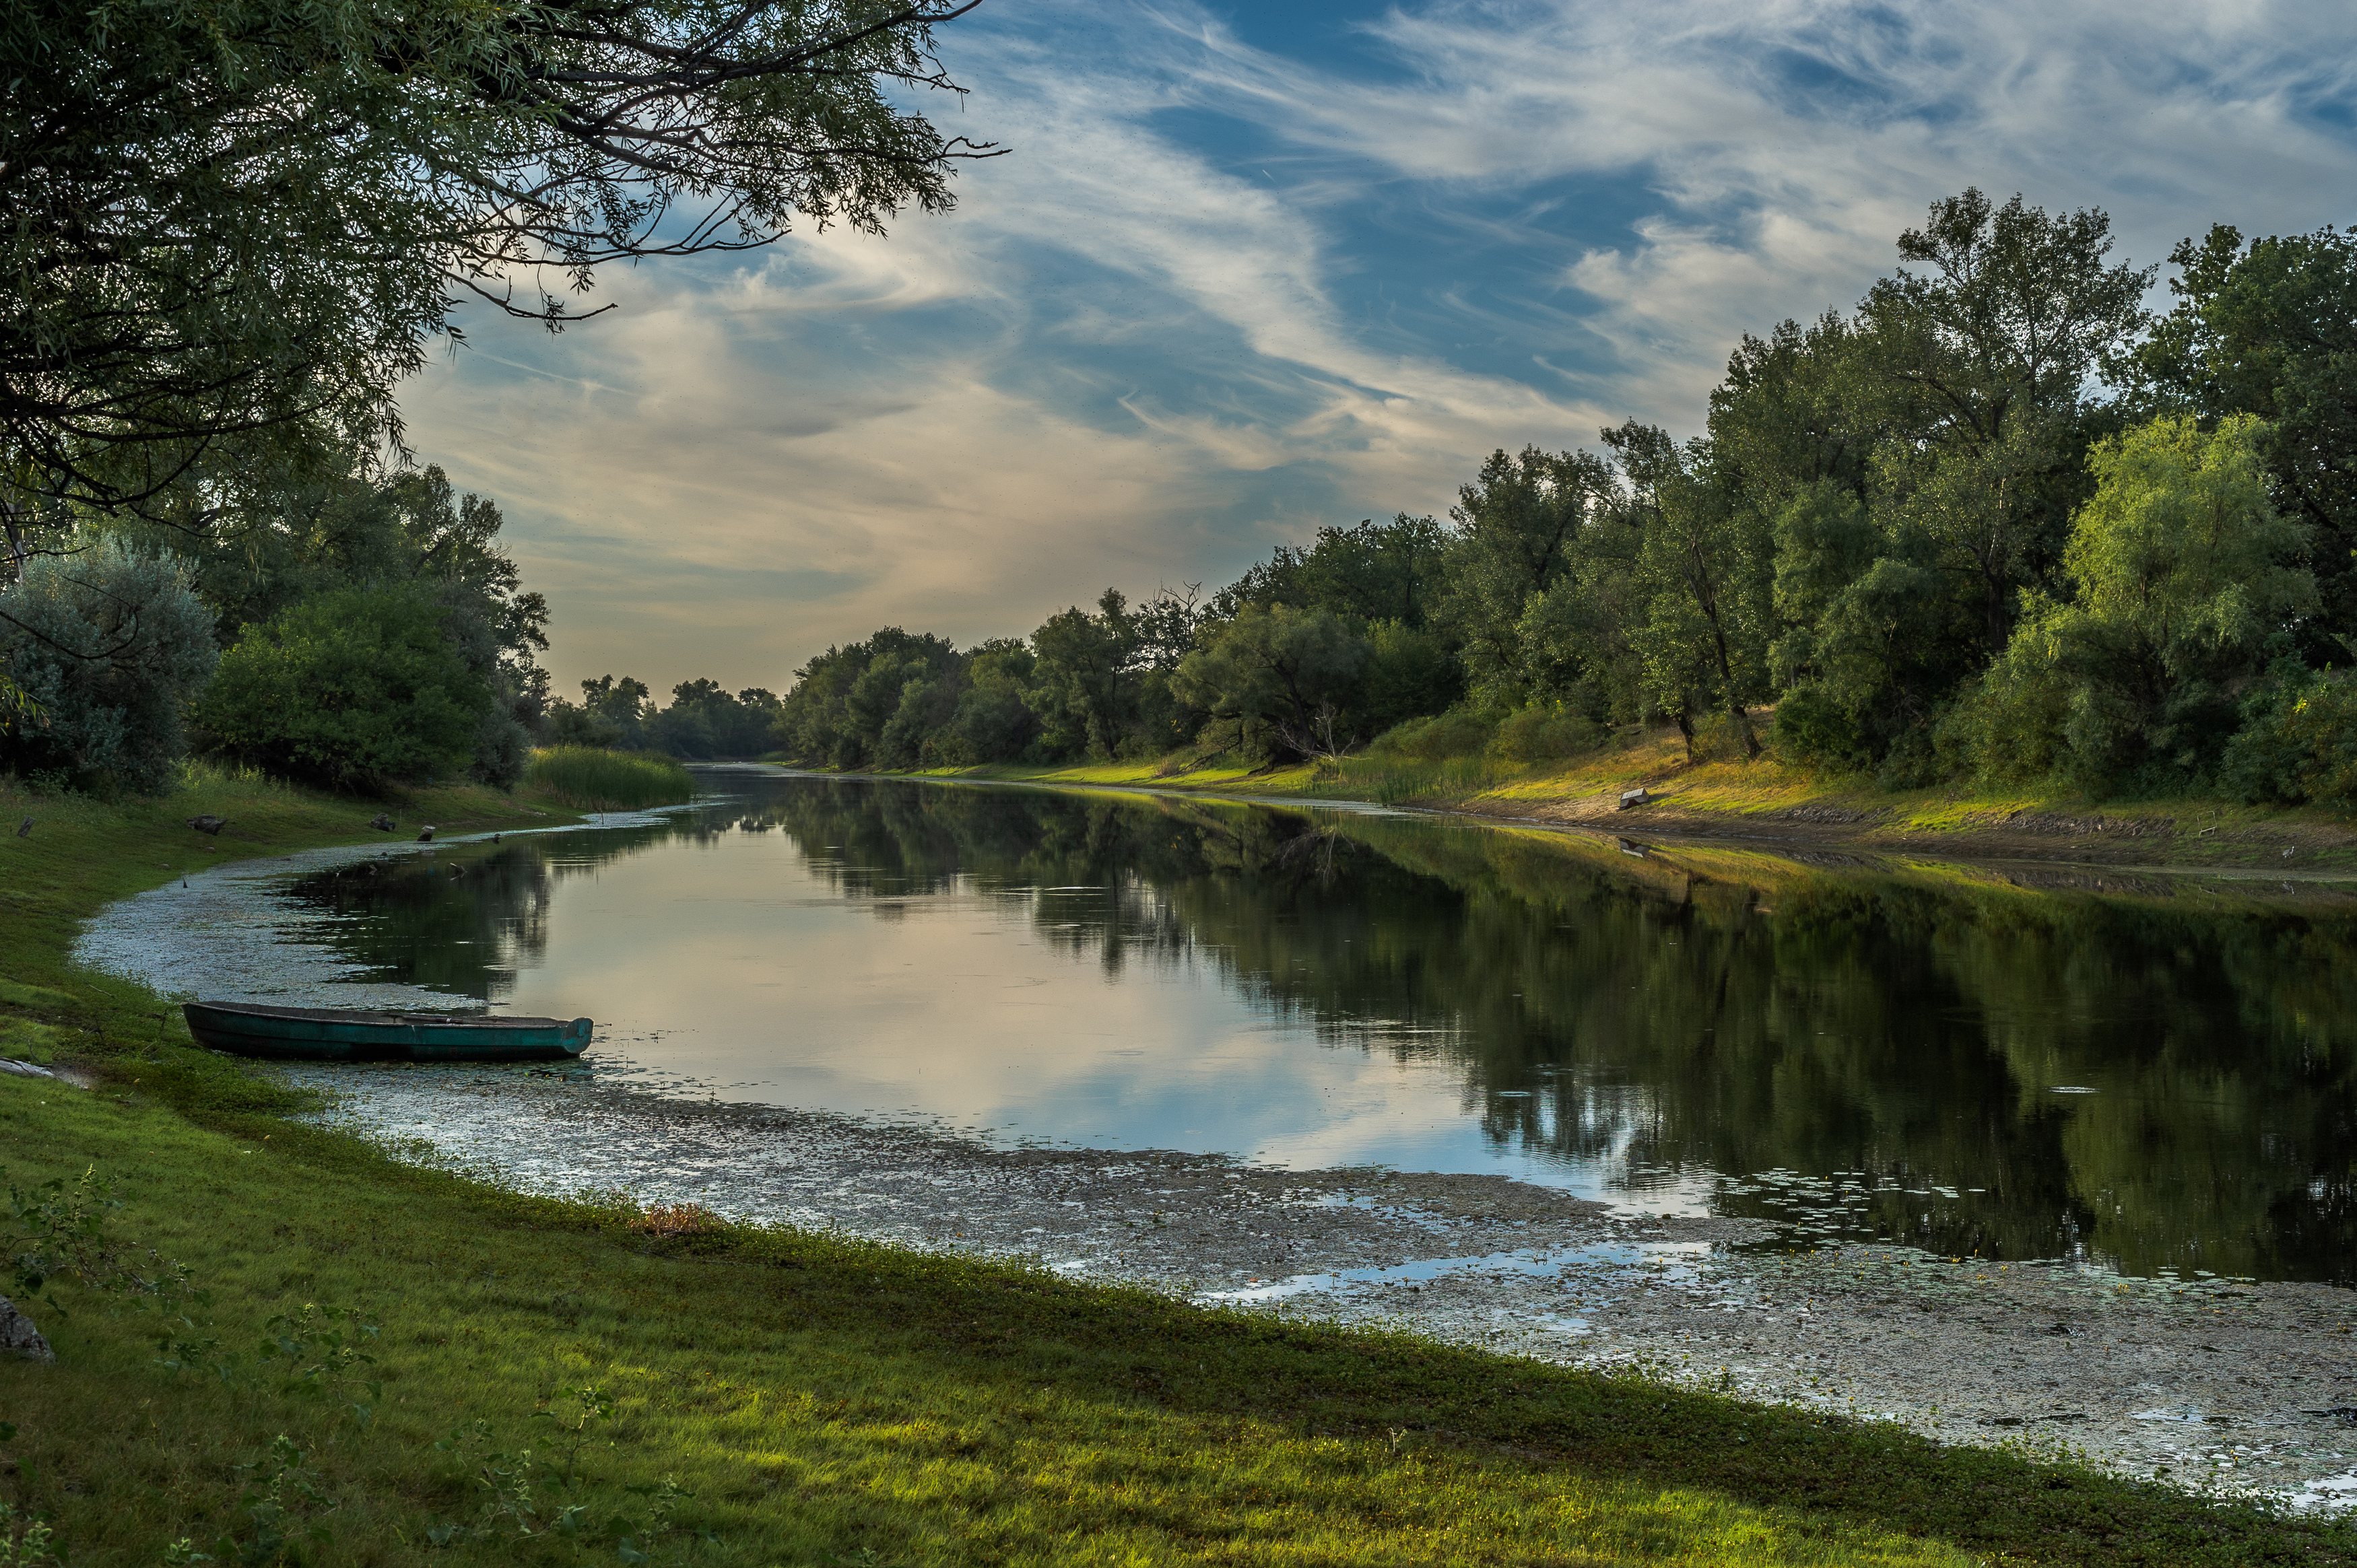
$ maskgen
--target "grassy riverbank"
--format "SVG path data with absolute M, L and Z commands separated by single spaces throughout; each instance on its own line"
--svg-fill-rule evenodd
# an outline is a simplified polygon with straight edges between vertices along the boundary
M 1037 1273 L 606 1202 L 551 1203 L 398 1165 L 356 1141 L 284 1120 L 285 1096 L 225 1060 L 188 1049 L 157 998 L 70 970 L 64 950 L 80 917 L 189 865 L 361 836 L 373 807 L 225 779 L 153 807 L 0 800 L 37 824 L 0 871 L 0 1015 L 97 1085 L 0 1077 L 0 1165 L 38 1210 L 90 1169 L 117 1183 L 103 1226 L 123 1245 L 88 1270 L 98 1282 L 187 1267 L 190 1292 L 169 1316 L 135 1284 L 109 1295 L 67 1280 L 37 1312 L 59 1349 L 54 1366 L 0 1360 L 0 1499 L 45 1517 L 65 1563 L 150 1565 L 184 1537 L 214 1559 L 318 1563 L 678 1562 L 746 1564 L 1062 1563 L 2329 1563 L 2357 1557 L 2357 1535 L 1987 1450 L 1943 1450 L 1897 1431 L 1388 1337 L 1218 1313 Z M 532 805 L 453 791 L 414 801 L 446 830 L 531 819 Z M 178 824 L 200 809 L 231 820 L 218 846 Z
M 1195 768 L 1179 758 L 1033 768 L 1004 765 L 931 771 L 926 777 L 1200 790 L 1243 795 L 1369 801 L 1609 830 L 1617 833 L 1760 838 L 1962 857 L 2055 859 L 2079 863 L 2357 872 L 2357 818 L 2321 808 L 2255 807 L 2218 799 L 2094 800 L 2050 789 L 1928 789 L 1889 792 L 1859 779 L 1827 779 L 1767 757 L 1753 762 L 1719 755 L 1691 762 L 1673 733 L 1568 759 L 1521 762 L 1487 755 L 1428 757 L 1366 751 L 1321 767 L 1305 764 L 1257 772 L 1236 764 Z M 1642 787 L 1651 798 L 1641 807 L 1620 811 L 1620 795 Z

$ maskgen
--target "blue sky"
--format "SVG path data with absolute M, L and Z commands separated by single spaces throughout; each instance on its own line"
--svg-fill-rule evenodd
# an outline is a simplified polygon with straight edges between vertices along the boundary
M 1632 413 L 1690 434 L 1738 335 L 1855 302 L 1932 200 L 1971 185 L 2055 209 L 2100 205 L 2138 264 L 2216 221 L 2268 233 L 2357 220 L 2357 29 L 2342 5 L 2256 1 L 1918 0 L 1918 4 L 1689 0 L 1219 5 L 991 0 L 941 33 L 942 59 L 972 94 L 927 103 L 942 125 L 1013 150 L 963 172 L 955 213 L 900 219 L 886 239 L 802 233 L 763 252 L 613 271 L 599 287 L 620 309 L 558 337 L 484 318 L 404 397 L 419 455 L 501 503 L 529 582 L 551 595 L 559 687 L 610 670 L 667 687 L 694 676 L 782 690 L 810 654 L 891 623 L 969 641 L 1027 630 L 1104 588 L 1224 583 L 1275 543 L 1366 516 L 1439 511 L 1492 447 L 1576 447 Z

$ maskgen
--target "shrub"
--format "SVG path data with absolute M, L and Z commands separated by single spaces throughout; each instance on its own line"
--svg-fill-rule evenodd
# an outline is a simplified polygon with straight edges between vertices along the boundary
M 1832 696 L 1814 685 L 1799 685 L 1785 693 L 1776 708 L 1770 740 L 1781 758 L 1797 765 L 1834 772 L 1848 772 L 1867 767 L 1870 756 L 1866 736 L 1856 715 Z
M 1372 754 L 1430 760 L 1483 753 L 1497 731 L 1492 723 L 1465 709 L 1454 709 L 1433 716 L 1407 721 L 1381 736 L 1369 749 Z
M 82 788 L 154 793 L 166 789 L 186 747 L 184 717 L 190 700 L 216 666 L 211 615 L 198 597 L 183 565 L 136 551 L 113 539 L 83 538 L 67 554 L 36 557 L 0 600 L 0 663 L 39 711 L 17 717 L 0 742 L 0 754 L 22 773 L 61 773 Z
M 314 596 L 262 624 L 244 627 L 198 706 L 199 719 L 221 747 L 272 770 L 339 785 L 368 785 L 463 769 L 474 756 L 479 726 L 493 706 L 493 693 L 443 637 L 444 611 L 420 589 L 343 589 Z
M 2272 682 L 2245 703 L 2244 725 L 2228 746 L 2222 771 L 2229 787 L 2250 802 L 2271 800 L 2357 808 L 2357 683 L 2347 672 L 2301 672 Z
M 687 801 L 694 796 L 694 779 L 685 768 L 670 757 L 643 752 L 623 753 L 588 747 L 561 746 L 534 751 L 524 773 L 529 783 L 550 790 L 565 803 L 585 810 L 633 809 Z
M 1606 737 L 1599 726 L 1583 715 L 1549 704 L 1535 704 L 1516 710 L 1501 724 L 1490 748 L 1497 756 L 1509 760 L 1526 763 L 1559 759 L 1594 749 Z

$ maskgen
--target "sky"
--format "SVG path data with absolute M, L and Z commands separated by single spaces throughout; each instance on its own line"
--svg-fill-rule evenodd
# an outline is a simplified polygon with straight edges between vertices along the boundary
M 963 170 L 953 213 L 901 215 L 886 238 L 800 232 L 765 250 L 609 270 L 597 291 L 618 309 L 558 335 L 472 312 L 467 346 L 441 357 L 402 397 L 418 456 L 502 506 L 511 553 L 554 608 L 548 663 L 561 693 L 602 672 L 785 691 L 809 656 L 892 624 L 971 642 L 1028 632 L 1066 605 L 1229 581 L 1277 543 L 1396 511 L 1440 515 L 1491 449 L 1595 446 L 1598 428 L 1633 416 L 1694 435 L 1740 334 L 1854 304 L 1933 201 L 1971 186 L 2055 210 L 2098 206 L 2112 215 L 2119 256 L 2145 265 L 2219 221 L 2255 236 L 2357 220 L 2357 28 L 2341 0 L 1685 0 L 1213 5 L 1114 0 L 993 0 L 939 32 L 942 59 L 969 94 L 916 101 L 944 130 L 1011 149 Z

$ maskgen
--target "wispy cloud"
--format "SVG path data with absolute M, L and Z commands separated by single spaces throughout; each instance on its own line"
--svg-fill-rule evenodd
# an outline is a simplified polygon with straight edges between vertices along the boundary
M 2269 231 L 2333 221 L 2357 165 L 2345 16 L 2327 4 L 1874 3 L 1437 4 L 1394 7 L 1312 36 L 1194 6 L 1046 3 L 980 11 L 943 35 L 952 66 L 975 88 L 956 129 L 1012 143 L 1014 156 L 969 169 L 955 216 L 903 221 L 886 242 L 830 233 L 754 256 L 646 268 L 608 281 L 625 310 L 554 339 L 478 327 L 483 346 L 425 377 L 408 401 L 425 452 L 508 505 L 529 571 L 555 598 L 560 676 L 630 668 L 662 683 L 700 673 L 776 685 L 810 652 L 893 620 L 967 639 L 1023 629 L 1106 585 L 1225 578 L 1275 540 L 1391 510 L 1437 510 L 1492 446 L 1572 446 L 1631 413 L 1691 431 L 1737 334 L 1855 300 L 1928 203 L 1969 183 L 2055 207 L 2104 205 L 2140 261 L 2216 220 Z

